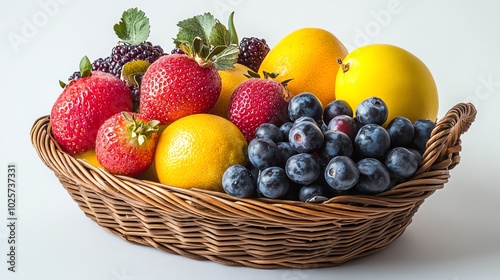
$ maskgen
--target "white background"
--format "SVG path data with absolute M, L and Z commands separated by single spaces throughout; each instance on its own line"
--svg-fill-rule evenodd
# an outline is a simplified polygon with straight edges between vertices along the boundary
M 414 1 L 392 0 L 364 1 L 274 1 L 218 0 L 203 1 L 185 0 L 165 3 L 157 1 L 107 1 L 45 0 L 11 1 L 1 0 L 0 49 L 0 64 L 2 121 L 0 136 L 0 177 L 3 185 L 0 189 L 0 279 L 101 279 L 112 280 L 167 279 L 360 279 L 500 279 L 500 205 L 498 129 L 500 98 L 500 22 L 498 1 Z M 144 10 L 151 20 L 152 29 L 150 40 L 169 51 L 172 47 L 171 40 L 175 35 L 177 21 L 208 11 L 225 23 L 230 11 L 236 11 L 235 22 L 240 36 L 254 36 L 266 39 L 271 46 L 291 31 L 306 26 L 326 28 L 335 34 L 351 51 L 356 47 L 371 43 L 389 43 L 405 48 L 423 60 L 433 73 L 440 93 L 440 117 L 455 104 L 464 101 L 473 101 L 478 109 L 477 120 L 463 138 L 462 162 L 451 172 L 451 180 L 424 203 L 403 235 L 382 252 L 332 268 L 309 270 L 262 270 L 240 267 L 230 267 L 207 261 L 197 261 L 126 242 L 102 229 L 85 216 L 65 191 L 51 171 L 40 161 L 30 143 L 29 131 L 36 118 L 49 114 L 52 105 L 61 91 L 57 80 L 65 80 L 77 68 L 80 58 L 85 54 L 94 59 L 107 56 L 117 40 L 112 28 L 125 9 L 136 6 Z M 7 271 L 6 169 L 9 162 L 18 164 L 18 261 L 16 274 Z

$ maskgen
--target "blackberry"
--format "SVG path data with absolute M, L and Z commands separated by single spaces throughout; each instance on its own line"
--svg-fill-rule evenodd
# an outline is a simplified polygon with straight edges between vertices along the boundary
M 139 112 L 140 96 L 140 86 L 131 86 L 130 89 L 132 93 L 133 108 L 134 112 Z
M 146 42 L 139 44 L 135 45 L 127 44 L 120 44 L 116 46 L 112 49 L 111 59 L 108 72 L 120 78 L 122 68 L 125 63 L 136 60 L 144 60 L 152 63 L 164 54 L 163 49 L 159 45 L 153 46 L 152 42 Z
M 260 39 L 253 37 L 244 37 L 240 43 L 240 51 L 238 59 L 238 63 L 242 64 L 248 67 L 254 71 L 257 72 L 262 62 L 267 54 L 269 53 L 270 49 L 265 39 Z
M 131 61 L 138 60 L 144 60 L 152 63 L 164 54 L 163 48 L 158 45 L 153 46 L 152 42 L 146 42 L 139 44 L 135 45 L 127 44 L 122 44 L 115 46 L 112 50 L 111 56 L 105 59 L 104 61 L 109 60 L 108 66 L 109 68 L 108 72 L 120 78 L 122 69 L 124 64 Z M 134 111 L 138 111 L 140 99 L 140 90 L 139 86 L 134 86 L 130 88 L 132 92 L 133 101 L 133 105 Z M 107 63 L 102 63 L 102 69 L 105 69 Z
M 81 73 L 78 71 L 74 72 L 68 79 L 69 81 L 77 79 L 81 77 Z
M 175 48 L 171 50 L 171 54 L 185 54 L 184 51 L 179 48 Z
M 111 62 L 111 58 L 109 57 L 105 57 L 107 58 L 100 58 L 96 60 L 92 63 L 92 70 L 95 71 L 100 71 L 110 73 L 109 69 L 110 69 Z M 69 78 L 69 80 L 73 80 L 81 77 L 81 73 L 79 71 L 75 71 Z
M 92 70 L 96 71 L 109 72 L 111 64 L 111 58 L 109 57 L 105 57 L 107 58 L 100 58 L 96 60 L 92 63 Z
M 112 48 L 111 55 L 105 58 L 99 58 L 92 63 L 92 71 L 100 71 L 109 73 L 119 78 L 121 77 L 121 72 L 124 64 L 131 61 L 138 60 L 144 60 L 152 63 L 164 54 L 162 47 L 157 45 L 153 46 L 152 42 L 146 42 L 134 45 L 130 44 L 119 44 Z M 134 111 L 137 111 L 139 107 L 140 91 L 139 86 L 130 87 L 132 92 Z M 72 80 L 81 77 L 81 72 L 74 72 L 69 79 Z

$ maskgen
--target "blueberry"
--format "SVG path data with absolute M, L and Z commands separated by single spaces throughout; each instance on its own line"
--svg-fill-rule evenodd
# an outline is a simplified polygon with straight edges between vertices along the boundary
M 264 123 L 260 125 L 256 129 L 255 133 L 255 137 L 258 138 L 265 139 L 269 139 L 276 143 L 282 141 L 282 136 L 281 131 L 279 127 L 271 123 Z
M 357 166 L 360 173 L 359 179 L 356 185 L 356 189 L 361 193 L 368 194 L 375 194 L 380 193 L 387 190 L 390 186 L 391 180 L 389 172 L 385 166 L 382 162 L 376 159 L 372 158 L 365 158 L 357 162 Z
M 314 118 L 306 116 L 302 116 L 304 117 L 300 117 L 294 121 L 294 125 L 305 121 L 313 123 L 319 126 L 317 121 Z
M 260 170 L 259 169 L 252 166 L 251 167 L 250 172 L 253 177 L 255 182 L 256 182 L 257 179 L 260 172 Z
M 280 130 L 282 135 L 282 141 L 288 141 L 288 136 L 291 129 L 294 124 L 293 122 L 286 122 L 280 126 Z
M 333 158 L 340 155 L 346 156 L 350 157 L 353 153 L 353 145 L 350 139 L 345 133 L 336 131 L 326 131 L 324 134 L 324 142 L 322 146 L 319 151 L 319 155 L 323 161 L 327 163 Z
M 413 125 L 414 127 L 414 135 L 412 140 L 412 144 L 414 147 L 422 152 L 425 152 L 426 148 L 426 144 L 430 137 L 432 131 L 435 127 L 436 123 L 432 121 L 427 119 L 420 119 L 416 121 L 415 121 Z
M 287 160 L 292 156 L 297 153 L 290 145 L 288 142 L 278 142 L 277 144 L 278 150 L 278 154 L 279 162 L 278 166 L 283 167 L 285 166 Z
M 418 150 L 410 148 L 407 149 L 412 152 L 416 158 L 418 163 L 418 167 L 419 166 L 421 165 L 423 160 L 422 156 L 422 152 L 421 152 Z
M 245 167 L 241 165 L 231 165 L 224 173 L 222 179 L 222 185 L 225 192 L 234 197 L 241 198 L 251 197 L 254 193 L 256 189 L 256 181 L 250 171 Z
M 334 117 L 341 115 L 346 115 L 350 117 L 353 117 L 353 111 L 351 107 L 346 101 L 342 100 L 335 100 L 331 102 L 324 108 L 323 117 L 324 122 L 328 124 Z
M 359 172 L 355 163 L 350 157 L 344 156 L 337 156 L 331 160 L 326 167 L 324 172 L 324 176 L 326 181 L 328 185 L 336 191 L 344 191 L 349 189 L 355 186 L 359 178 Z
M 392 177 L 402 179 L 404 180 L 410 178 L 416 171 L 418 167 L 418 158 L 413 152 L 406 148 L 402 147 L 395 147 L 389 151 L 387 155 L 385 160 L 385 164 L 390 173 Z
M 360 128 L 355 138 L 354 145 L 355 152 L 358 157 L 362 158 L 366 158 L 370 157 L 372 158 L 383 159 L 390 147 L 390 137 L 388 133 L 382 126 L 375 124 L 367 124 Z
M 293 182 L 304 185 L 311 184 L 320 176 L 321 172 L 321 167 L 319 163 L 313 155 L 306 153 L 300 153 L 290 157 L 287 161 L 285 166 L 285 170 L 287 175 Z
M 313 94 L 308 92 L 304 92 L 294 96 L 290 101 L 288 107 L 288 113 L 290 120 L 294 121 L 301 117 L 307 116 L 313 118 L 317 122 L 322 121 L 323 111 L 323 107 L 321 101 Z
M 304 121 L 295 124 L 290 131 L 289 136 L 289 142 L 292 148 L 299 153 L 310 152 L 314 151 L 318 149 L 322 146 L 324 138 L 323 133 L 319 127 L 314 123 L 308 121 Z
M 256 138 L 251 140 L 248 146 L 248 159 L 252 165 L 260 170 L 262 170 L 268 167 L 275 166 L 279 163 L 279 159 L 278 155 L 279 151 L 277 145 L 272 141 L 268 139 L 260 139 Z
M 260 173 L 257 184 L 259 192 L 266 198 L 279 198 L 283 196 L 288 192 L 289 188 L 289 183 L 285 172 L 282 168 L 274 166 L 275 167 L 270 167 L 263 170 Z
M 398 116 L 390 121 L 386 129 L 389 134 L 391 141 L 391 147 L 404 147 L 408 146 L 411 142 L 413 138 L 414 134 L 414 130 L 413 123 L 407 118 L 402 116 Z
M 382 125 L 387 120 L 388 116 L 388 109 L 385 103 L 382 99 L 375 97 L 371 97 L 362 101 L 356 108 L 356 116 L 362 124 L 375 124 Z
M 323 133 L 326 133 L 324 132 L 328 131 L 328 125 L 322 121 L 319 125 L 318 123 L 318 125 Z
M 310 185 L 307 185 L 300 188 L 299 195 L 299 200 L 305 202 L 323 202 L 329 199 L 330 195 L 328 191 L 324 185 L 314 184 Z
M 328 130 L 339 131 L 344 133 L 348 135 L 351 140 L 352 141 L 353 141 L 357 133 L 359 128 L 358 124 L 355 119 L 347 115 L 341 115 L 334 117 L 328 124 Z

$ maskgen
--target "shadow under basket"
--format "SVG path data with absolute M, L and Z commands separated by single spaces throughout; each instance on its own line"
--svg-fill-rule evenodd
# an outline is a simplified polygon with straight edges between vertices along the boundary
M 344 262 L 381 251 L 402 234 L 425 199 L 444 186 L 449 178 L 449 171 L 459 163 L 461 147 L 460 136 L 466 132 L 475 119 L 477 109 L 471 104 L 460 103 L 451 108 L 437 124 L 427 144 L 422 165 L 412 178 L 379 195 L 341 195 L 319 204 L 294 201 L 263 199 L 236 199 L 224 193 L 195 189 L 187 190 L 124 176 L 117 176 L 79 160 L 62 151 L 51 135 L 51 128 L 48 115 L 35 121 L 30 134 L 32 143 L 42 161 L 52 170 L 72 198 L 86 215 L 106 230 L 130 242 L 154 247 L 161 250 L 194 259 L 209 260 L 229 265 L 237 265 L 258 268 L 314 268 L 340 265 Z

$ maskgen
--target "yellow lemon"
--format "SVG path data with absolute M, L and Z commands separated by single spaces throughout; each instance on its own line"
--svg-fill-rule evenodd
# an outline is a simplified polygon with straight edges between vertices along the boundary
M 236 63 L 234 68 L 229 70 L 219 70 L 218 72 L 221 78 L 222 82 L 222 86 L 221 93 L 217 102 L 214 107 L 210 112 L 211 113 L 226 118 L 228 117 L 228 111 L 229 101 L 232 94 L 235 88 L 242 82 L 248 79 L 245 75 L 251 69 L 244 65 Z
M 155 163 L 156 173 L 160 182 L 167 185 L 183 188 L 198 188 L 218 191 L 222 191 L 222 177 L 225 170 L 230 166 L 236 164 L 246 165 L 247 141 L 238 128 L 227 119 L 211 114 L 194 114 L 182 118 L 170 124 L 163 132 L 159 138 L 155 153 Z
M 384 44 L 372 44 L 355 49 L 344 58 L 342 67 L 338 72 L 336 82 L 336 98 L 345 101 L 354 109 L 365 99 L 371 97 L 379 97 L 386 103 L 389 113 L 387 122 L 398 116 L 404 116 L 413 122 L 421 118 L 436 121 L 438 112 L 438 94 L 436 84 L 430 71 L 424 63 L 414 55 L 400 47 Z
M 275 72 L 280 75 L 275 79 L 281 82 L 288 79 L 294 79 L 289 82 L 287 87 L 293 95 L 303 92 L 310 92 L 316 95 L 325 106 L 335 99 L 335 82 L 337 73 L 339 68 L 338 59 L 342 59 L 346 56 L 348 52 L 344 45 L 333 34 L 326 30 L 318 28 L 301 28 L 287 35 L 272 48 L 263 61 L 258 71 L 262 75 L 263 71 L 270 72 Z

